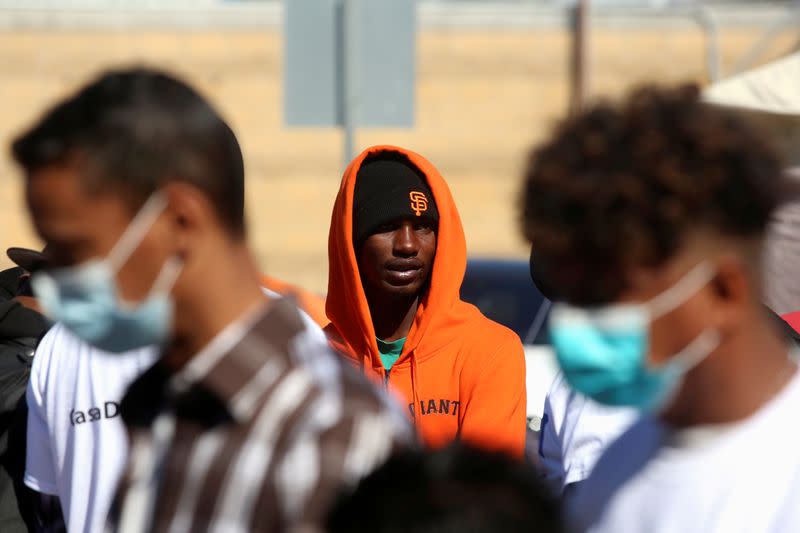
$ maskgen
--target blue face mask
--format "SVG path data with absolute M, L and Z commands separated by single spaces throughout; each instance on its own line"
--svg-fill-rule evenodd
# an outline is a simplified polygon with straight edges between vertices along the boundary
M 172 323 L 173 307 L 170 291 L 183 265 L 178 258 L 170 258 L 163 267 L 148 296 L 141 303 L 131 304 L 123 301 L 119 298 L 115 275 L 138 246 L 166 205 L 166 199 L 159 193 L 155 193 L 144 205 L 106 258 L 91 260 L 77 266 L 36 273 L 31 280 L 33 291 L 45 312 L 52 319 L 62 323 L 78 337 L 97 348 L 110 352 L 119 353 L 146 346 L 162 344 L 168 337 Z
M 554 304 L 550 317 L 550 332 L 557 359 L 566 379 L 573 389 L 605 405 L 634 407 L 644 411 L 660 411 L 670 402 L 677 391 L 685 374 L 717 348 L 721 339 L 717 331 L 704 330 L 679 353 L 672 356 L 666 364 L 657 368 L 650 367 L 647 363 L 650 324 L 652 320 L 667 313 L 681 305 L 713 278 L 713 271 L 707 263 L 701 263 L 675 285 L 647 303 L 614 305 L 596 309 L 582 309 L 562 304 Z

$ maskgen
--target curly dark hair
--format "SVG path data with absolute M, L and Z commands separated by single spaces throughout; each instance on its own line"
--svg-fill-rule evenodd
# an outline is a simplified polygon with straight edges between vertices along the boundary
M 693 230 L 701 228 L 726 236 L 749 238 L 762 236 L 781 195 L 781 162 L 768 137 L 733 112 L 701 102 L 697 85 L 684 85 L 673 88 L 646 86 L 635 90 L 619 106 L 603 101 L 559 125 L 551 139 L 532 151 L 524 176 L 522 213 L 523 231 L 535 251 L 538 274 L 545 277 L 564 300 L 589 306 L 613 300 L 626 286 L 626 273 L 633 267 L 658 267 L 672 257 Z

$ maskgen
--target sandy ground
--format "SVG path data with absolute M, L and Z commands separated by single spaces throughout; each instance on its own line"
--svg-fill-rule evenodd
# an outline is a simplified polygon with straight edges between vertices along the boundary
M 8 141 L 56 99 L 105 67 L 142 62 L 178 71 L 190 79 L 215 101 L 233 125 L 245 152 L 248 180 L 248 214 L 251 241 L 266 272 L 324 293 L 327 276 L 326 251 L 330 212 L 341 172 L 341 134 L 333 129 L 287 129 L 282 122 L 282 45 L 279 33 L 235 32 L 61 32 L 21 31 L 0 33 L 0 198 L 0 246 L 38 245 L 26 217 L 18 172 L 7 155 Z M 362 130 L 356 139 L 359 147 L 388 142 L 413 148 L 431 159 L 450 182 L 465 225 L 470 254 L 524 258 L 526 250 L 517 230 L 515 197 L 526 152 L 564 112 L 567 103 L 566 36 L 556 29 L 524 32 L 496 32 L 456 31 L 421 33 L 418 45 L 418 78 L 415 128 L 407 130 Z M 697 30 L 599 30 L 592 35 L 592 94 L 614 96 L 643 81 L 669 82 L 686 79 L 704 82 L 703 37 Z M 723 65 L 731 65 L 755 41 L 760 29 L 735 29 L 722 32 Z M 788 50 L 792 43 L 789 36 L 776 42 L 764 59 Z M 9 265 L 3 253 L 0 268 Z

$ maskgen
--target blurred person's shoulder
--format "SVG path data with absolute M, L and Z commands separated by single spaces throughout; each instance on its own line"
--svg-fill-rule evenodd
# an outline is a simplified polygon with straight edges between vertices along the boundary
M 70 375 L 74 373 L 81 364 L 81 360 L 87 356 L 88 348 L 62 324 L 56 323 L 44 334 L 35 351 L 33 366 L 33 378 L 42 389 L 67 383 Z
M 295 364 L 301 365 L 313 381 L 317 400 L 312 403 L 313 408 L 326 410 L 339 411 L 339 418 L 349 424 L 355 419 L 363 417 L 382 417 L 384 421 L 387 436 L 394 437 L 400 442 L 411 442 L 411 433 L 406 417 L 386 392 L 378 388 L 363 375 L 340 357 L 335 354 L 325 334 L 318 324 L 291 299 L 266 291 L 281 308 L 280 313 L 291 314 L 299 318 L 299 331 L 290 343 L 290 354 Z
M 279 293 L 269 288 L 262 286 L 262 291 L 271 301 L 282 301 L 293 307 L 296 312 L 299 316 L 301 323 L 302 335 L 309 338 L 313 342 L 326 342 L 326 337 L 319 323 L 301 307 L 300 302 L 292 296 Z
M 607 513 L 615 508 L 616 499 L 620 498 L 627 485 L 646 468 L 647 464 L 658 452 L 666 437 L 666 428 L 656 420 L 650 417 L 642 417 L 612 442 L 600 457 L 588 478 L 576 486 L 576 491 L 568 501 L 566 511 L 569 522 L 576 531 L 585 531 L 602 520 Z M 634 510 L 631 514 L 638 512 Z
M 91 383 L 91 388 L 124 388 L 131 381 L 155 362 L 158 357 L 158 351 L 153 347 L 143 348 L 120 354 L 109 354 L 94 347 L 79 338 L 61 323 L 55 323 L 44 335 L 35 350 L 32 372 L 32 378 L 40 389 L 75 389 L 80 375 L 86 375 L 85 384 Z
M 568 516 L 577 530 L 608 531 L 635 530 L 691 530 L 699 523 L 712 524 L 714 530 L 727 531 L 726 525 L 737 525 L 736 530 L 760 530 L 759 524 L 780 523 L 797 514 L 788 503 L 800 497 L 800 457 L 796 452 L 796 444 L 800 438 L 800 427 L 793 422 L 800 404 L 800 374 L 795 373 L 792 379 L 775 397 L 746 419 L 726 424 L 699 426 L 681 430 L 671 429 L 651 416 L 644 416 L 607 449 L 587 481 L 579 487 L 567 510 Z M 658 500 L 657 508 L 650 504 Z
M 287 361 L 289 366 L 282 372 L 272 393 L 267 394 L 259 411 L 268 417 L 279 396 L 288 402 L 291 395 L 295 394 L 296 406 L 285 419 L 280 430 L 282 436 L 272 453 L 274 462 L 274 479 L 269 482 L 285 504 L 282 510 L 293 531 L 316 530 L 331 503 L 342 488 L 356 482 L 383 462 L 396 449 L 414 446 L 413 432 L 401 409 L 391 401 L 385 391 L 378 389 L 353 367 L 335 355 L 318 325 L 286 298 L 275 298 L 255 334 L 270 336 L 273 341 L 288 336 L 285 353 L 275 352 L 276 361 Z M 301 463 L 305 469 L 314 464 L 316 484 L 308 487 L 297 473 Z
M 330 365 L 335 371 L 342 386 L 344 409 L 348 416 L 357 416 L 361 413 L 377 414 L 386 418 L 388 425 L 394 435 L 401 441 L 410 443 L 413 438 L 407 418 L 394 399 L 387 391 L 379 388 L 362 373 L 345 359 L 337 355 L 331 347 L 325 334 L 314 322 L 309 319 L 314 331 L 309 335 L 320 348 L 323 353 L 320 357 L 324 362 L 321 366 Z
M 635 409 L 624 407 L 612 407 L 599 404 L 574 391 L 569 385 L 563 374 L 559 372 L 551 385 L 546 397 L 544 410 L 546 417 L 543 422 L 540 455 L 545 476 L 560 484 L 552 489 L 559 494 L 568 485 L 584 481 L 591 473 L 598 460 L 609 446 L 627 430 L 637 419 L 638 413 Z

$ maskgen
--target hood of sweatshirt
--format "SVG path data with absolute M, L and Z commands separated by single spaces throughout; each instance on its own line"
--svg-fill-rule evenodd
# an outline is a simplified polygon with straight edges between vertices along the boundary
M 424 175 L 434 197 L 439 213 L 436 253 L 427 289 L 420 300 L 414 321 L 397 364 L 403 364 L 412 352 L 417 353 L 416 360 L 421 360 L 432 355 L 453 339 L 453 327 L 462 327 L 478 311 L 461 301 L 459 294 L 466 267 L 466 243 L 461 220 L 448 186 L 435 167 L 418 153 L 395 146 L 383 145 L 368 148 L 352 161 L 345 171 L 333 210 L 329 236 L 329 280 L 326 311 L 332 326 L 328 328 L 332 344 L 341 352 L 350 356 L 361 358 L 360 364 L 377 369 L 382 366 L 370 312 L 359 272 L 353 240 L 353 201 L 357 174 L 364 160 L 372 154 L 389 151 L 398 152 L 406 156 Z

